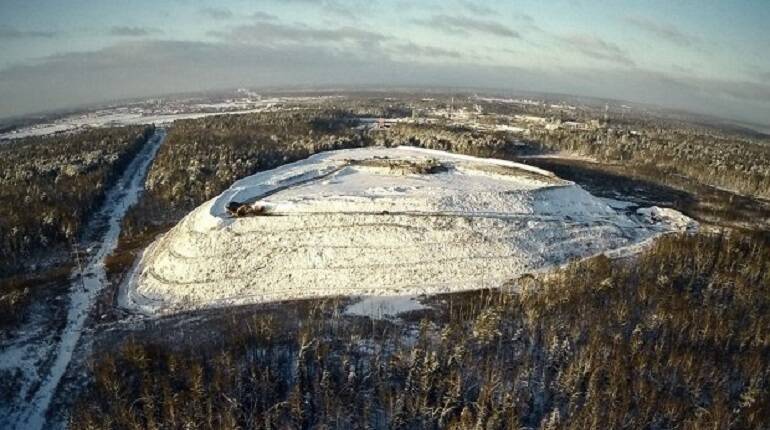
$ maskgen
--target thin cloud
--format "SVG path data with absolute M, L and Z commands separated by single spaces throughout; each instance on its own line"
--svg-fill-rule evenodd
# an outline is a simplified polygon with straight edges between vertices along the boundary
M 686 74 L 694 74 L 694 69 L 691 67 L 687 67 L 682 65 L 676 64 L 672 64 L 670 68 L 676 72 Z
M 109 29 L 109 35 L 123 37 L 141 37 L 148 36 L 161 33 L 161 29 L 146 27 L 118 26 L 114 26 Z
M 625 18 L 626 22 L 640 30 L 676 45 L 683 47 L 692 47 L 700 43 L 700 38 L 686 34 L 672 25 L 655 21 L 642 17 L 629 16 Z
M 419 45 L 411 42 L 394 45 L 391 49 L 394 53 L 409 56 L 419 57 L 444 58 L 458 59 L 462 57 L 462 54 L 458 51 L 431 46 Z
M 368 9 L 375 3 L 370 0 L 351 0 L 347 1 L 333 0 L 283 0 L 284 3 L 304 4 L 308 6 L 314 6 L 326 13 L 349 19 L 358 17 L 363 9 Z
M 44 38 L 51 38 L 55 37 L 59 33 L 52 31 L 28 30 L 20 30 L 13 27 L 0 27 L 0 39 L 4 39 L 8 40 L 17 39 Z
M 224 30 L 209 31 L 208 35 L 226 43 L 259 45 L 274 48 L 279 48 L 283 46 L 321 46 L 338 50 L 346 48 L 351 56 L 361 56 L 372 55 L 386 57 L 393 55 L 417 59 L 421 57 L 435 59 L 459 59 L 463 55 L 458 51 L 441 47 L 418 44 L 407 40 L 401 40 L 375 32 L 365 30 L 350 26 L 343 26 L 335 28 L 327 28 L 313 27 L 303 24 L 288 24 L 277 22 L 260 21 L 253 24 L 240 25 Z
M 199 10 L 200 13 L 212 19 L 219 20 L 227 20 L 233 18 L 234 15 L 232 11 L 227 8 L 221 7 L 206 7 Z
M 615 44 L 604 40 L 596 36 L 584 34 L 571 34 L 573 35 L 561 36 L 558 38 L 561 44 L 568 48 L 580 53 L 587 57 L 595 59 L 628 66 L 635 66 L 634 61 L 630 59 L 625 51 Z
M 266 12 L 260 11 L 256 11 L 250 15 L 250 18 L 253 19 L 261 21 L 273 21 L 278 19 L 278 17 L 277 16 Z
M 531 24 L 534 24 L 534 18 L 530 15 L 523 13 L 518 13 L 513 17 L 516 19 L 523 22 Z
M 432 16 L 429 20 L 418 20 L 412 21 L 427 28 L 436 29 L 451 34 L 482 33 L 505 38 L 521 38 L 520 34 L 516 31 L 498 22 L 492 20 L 473 18 L 465 16 L 454 16 L 442 14 Z
M 461 6 L 467 10 L 475 15 L 488 16 L 496 14 L 496 10 L 486 5 L 479 1 L 469 0 L 461 0 L 460 2 Z
M 347 18 L 353 18 L 357 16 L 356 9 L 349 6 L 336 1 L 330 1 L 328 0 L 323 2 L 322 9 L 326 12 L 340 17 Z
M 214 31 L 207 33 L 211 36 L 226 41 L 241 43 L 251 43 L 267 45 L 291 43 L 305 43 L 314 44 L 336 42 L 352 42 L 361 45 L 374 45 L 390 38 L 378 33 L 347 26 L 331 29 L 311 27 L 303 24 L 291 25 L 268 22 L 260 22 L 255 24 L 237 26 L 225 31 Z
M 713 91 L 715 90 L 735 99 L 740 100 L 758 102 L 767 102 L 770 98 L 770 86 L 763 84 L 759 84 L 751 82 L 721 81 L 712 81 L 710 85 L 703 90 L 708 91 Z

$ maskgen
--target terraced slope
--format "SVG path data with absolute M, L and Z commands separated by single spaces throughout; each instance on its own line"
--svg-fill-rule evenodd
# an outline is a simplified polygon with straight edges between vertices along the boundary
M 207 307 L 333 295 L 369 295 L 424 294 L 496 286 L 520 274 L 565 263 L 572 259 L 636 245 L 658 234 L 687 227 L 691 221 L 672 211 L 649 210 L 629 213 L 619 212 L 573 183 L 559 179 L 550 173 L 530 166 L 499 160 L 483 159 L 409 147 L 356 149 L 327 152 L 240 180 L 221 195 L 195 209 L 174 228 L 148 248 L 124 291 L 122 305 L 152 314 Z

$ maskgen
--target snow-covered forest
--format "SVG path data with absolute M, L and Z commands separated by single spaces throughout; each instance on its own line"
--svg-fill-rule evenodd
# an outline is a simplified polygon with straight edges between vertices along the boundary
M 366 317 L 338 317 L 345 300 L 308 301 L 286 306 L 238 310 L 181 331 L 177 324 L 152 325 L 111 351 L 99 354 L 93 368 L 94 381 L 75 406 L 72 428 L 228 428 L 346 428 L 558 429 L 650 427 L 667 428 L 762 428 L 770 419 L 768 308 L 770 304 L 770 242 L 766 236 L 734 234 L 668 237 L 661 240 L 632 263 L 598 258 L 574 264 L 544 279 L 526 278 L 522 292 L 482 291 L 436 297 L 430 301 L 432 311 L 416 311 L 398 320 L 371 320 Z
M 32 295 L 66 278 L 70 265 L 74 263 L 72 243 L 76 242 L 84 224 L 102 202 L 105 192 L 139 151 L 153 132 L 153 128 L 141 126 L 87 131 L 81 134 L 26 138 L 0 146 L 0 324 L 13 323 L 20 317 Z

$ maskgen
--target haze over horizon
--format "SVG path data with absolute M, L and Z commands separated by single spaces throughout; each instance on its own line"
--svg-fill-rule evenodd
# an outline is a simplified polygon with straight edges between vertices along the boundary
M 342 0 L 228 1 L 216 2 L 168 0 L 155 1 L 139 0 L 115 4 L 86 0 L 63 3 L 50 0 L 35 0 L 0 5 L 0 118 L 118 99 L 249 86 L 377 86 L 476 87 L 571 94 L 636 101 L 770 126 L 770 57 L 765 52 L 770 43 L 770 1 L 650 1 L 646 2 L 552 1 L 488 2 L 464 0 L 414 2 Z

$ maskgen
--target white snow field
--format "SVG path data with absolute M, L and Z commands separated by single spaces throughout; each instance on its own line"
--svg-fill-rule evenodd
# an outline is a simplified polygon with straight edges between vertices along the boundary
M 326 152 L 239 180 L 221 195 L 201 205 L 147 249 L 124 288 L 120 298 L 122 306 L 147 314 L 163 314 L 209 307 L 336 295 L 365 296 L 418 295 L 497 286 L 525 272 L 540 270 L 599 253 L 633 248 L 657 235 L 692 227 L 690 219 L 673 210 L 618 211 L 574 184 L 535 167 L 501 160 L 479 158 L 411 147 L 384 148 L 380 147 Z M 259 215 L 232 217 L 226 209 L 229 202 L 248 203 Z

